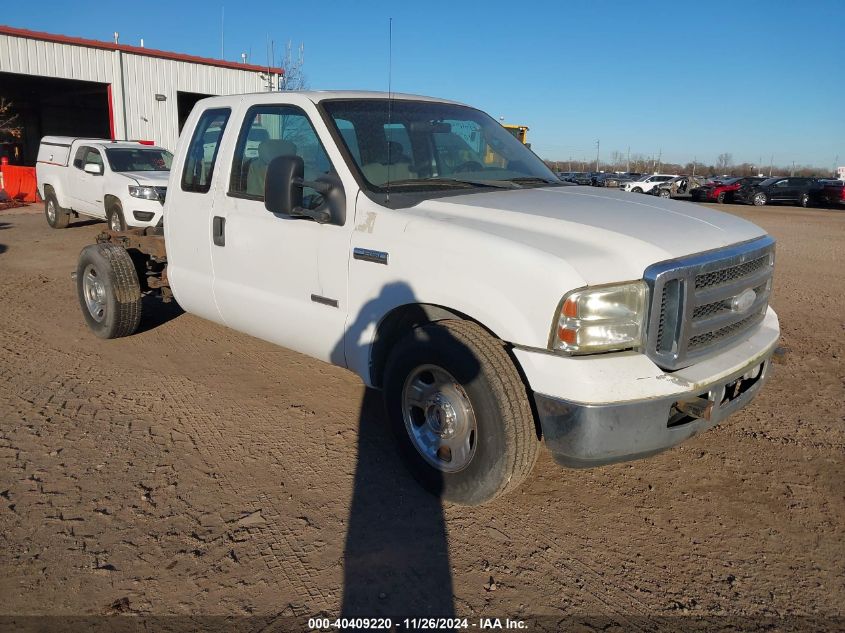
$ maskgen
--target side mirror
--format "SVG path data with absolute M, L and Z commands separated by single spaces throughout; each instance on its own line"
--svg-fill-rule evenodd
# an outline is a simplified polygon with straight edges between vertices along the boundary
M 83 170 L 87 173 L 95 175 L 103 175 L 103 166 L 99 164 L 93 163 L 85 163 Z
M 302 183 L 304 171 L 304 163 L 302 158 L 298 156 L 280 156 L 271 160 L 266 171 L 264 199 L 266 209 L 271 212 L 293 215 L 295 210 L 302 207 L 303 200 Z
M 331 222 L 341 225 L 345 224 L 345 197 L 340 179 L 333 175 L 323 175 L 316 181 L 304 181 L 304 162 L 300 156 L 280 156 L 271 160 L 267 169 L 265 181 L 265 208 L 272 213 L 282 213 L 295 217 L 303 217 L 312 219 L 322 224 Z M 323 202 L 315 209 L 303 207 L 303 191 L 305 187 L 311 188 L 323 196 Z

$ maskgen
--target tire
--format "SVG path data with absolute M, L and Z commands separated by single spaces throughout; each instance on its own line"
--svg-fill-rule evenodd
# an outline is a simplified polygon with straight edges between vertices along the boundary
M 662 198 L 670 198 L 671 196 L 671 192 L 667 189 L 660 189 L 658 192 L 658 196 Z
M 68 226 L 70 219 L 70 213 L 59 206 L 57 199 L 52 189 L 49 193 L 46 193 L 45 204 L 45 216 L 49 226 L 55 229 L 63 229 Z
M 800 207 L 801 206 L 805 208 L 806 208 L 810 206 L 810 197 L 808 193 L 803 193 L 799 200 Z
M 641 193 L 643 192 L 642 188 L 638 187 L 635 187 L 631 189 L 632 192 L 637 193 Z
M 721 192 L 717 195 L 716 200 L 716 202 L 720 204 L 724 204 L 726 199 L 726 194 L 725 192 Z
M 467 321 L 447 320 L 418 327 L 403 338 L 392 350 L 385 370 L 384 393 L 387 414 L 401 453 L 412 474 L 428 491 L 448 501 L 463 505 L 476 505 L 485 503 L 517 487 L 529 474 L 537 458 L 539 442 L 527 390 L 503 344 L 474 323 Z M 462 458 L 448 449 L 432 429 L 448 420 L 450 409 L 455 415 L 452 422 L 458 427 L 452 444 L 469 446 Z M 437 451 L 420 449 L 418 435 L 436 438 Z M 414 401 L 427 407 L 414 406 Z
M 131 335 L 137 330 L 141 315 L 141 294 L 137 272 L 129 253 L 123 248 L 113 244 L 104 243 L 87 246 L 83 249 L 78 262 L 76 279 L 78 299 L 87 325 L 99 338 L 110 339 Z
M 768 201 L 767 197 L 765 193 L 760 192 L 754 195 L 752 199 L 753 206 L 765 206 Z
M 127 227 L 121 205 L 119 202 L 113 202 L 108 208 L 106 216 L 110 231 L 125 231 Z

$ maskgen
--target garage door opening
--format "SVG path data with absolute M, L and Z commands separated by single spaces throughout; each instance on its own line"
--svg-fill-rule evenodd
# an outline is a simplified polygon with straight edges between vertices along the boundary
M 178 128 L 180 133 L 193 107 L 200 100 L 214 95 L 177 91 Z
M 18 115 L 17 124 L 23 128 L 21 139 L 0 138 L 0 155 L 8 158 L 11 165 L 35 166 L 40 139 L 47 135 L 59 135 L 94 138 L 110 138 L 110 123 L 108 93 L 108 84 L 10 73 L 0 73 L 0 82 L 3 97 L 12 104 L 13 112 Z

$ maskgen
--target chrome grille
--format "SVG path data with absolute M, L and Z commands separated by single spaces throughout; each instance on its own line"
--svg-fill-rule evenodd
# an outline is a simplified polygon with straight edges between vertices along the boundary
M 774 257 L 774 240 L 767 236 L 743 244 L 653 265 L 647 269 L 644 276 L 651 289 L 652 302 L 647 331 L 646 353 L 660 366 L 666 369 L 676 369 L 689 365 L 730 345 L 763 319 L 769 303 Z M 749 302 L 749 306 L 741 306 L 740 295 Z M 750 296 L 749 290 L 754 290 L 754 297 Z

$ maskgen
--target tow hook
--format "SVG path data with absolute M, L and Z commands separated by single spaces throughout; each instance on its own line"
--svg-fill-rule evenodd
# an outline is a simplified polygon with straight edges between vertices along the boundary
M 707 420 L 710 420 L 713 406 L 713 401 L 703 398 L 698 398 L 688 401 L 678 401 L 675 405 L 676 408 L 683 413 L 690 416 Z

